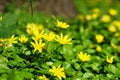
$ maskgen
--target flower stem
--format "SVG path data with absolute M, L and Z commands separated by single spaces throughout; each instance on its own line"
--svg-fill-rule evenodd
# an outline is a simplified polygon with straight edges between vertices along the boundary
M 32 5 L 33 1 L 31 0 L 30 0 L 30 4 L 31 16 L 33 20 L 33 3 Z

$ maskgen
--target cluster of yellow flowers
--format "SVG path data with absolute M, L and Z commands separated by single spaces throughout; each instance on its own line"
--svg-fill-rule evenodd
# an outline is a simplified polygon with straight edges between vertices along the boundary
M 60 34 L 60 36 L 54 33 L 53 31 L 52 31 L 48 33 L 50 34 L 46 33 L 45 34 L 44 27 L 43 25 L 39 25 L 32 23 L 28 23 L 26 27 L 26 32 L 30 35 L 32 35 L 32 40 L 33 38 L 34 42 L 31 42 L 32 46 L 34 47 L 34 51 L 38 51 L 37 50 L 41 53 L 43 48 L 45 47 L 45 43 L 41 42 L 44 41 L 41 39 L 44 39 L 50 42 L 51 41 L 55 40 L 56 41 L 60 43 L 61 44 L 71 44 L 71 39 L 68 38 L 68 35 L 63 36 L 63 33 Z M 57 22 L 56 26 L 62 28 L 67 28 L 70 26 L 68 24 L 64 22 L 60 22 L 58 19 Z

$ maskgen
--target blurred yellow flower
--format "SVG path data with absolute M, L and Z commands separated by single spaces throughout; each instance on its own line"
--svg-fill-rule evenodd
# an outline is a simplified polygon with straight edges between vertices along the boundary
M 39 26 L 38 24 L 38 28 L 40 32 L 41 31 L 44 30 L 44 26 L 40 24 Z
M 92 15 L 92 19 L 96 19 L 99 15 L 100 14 L 94 13 Z
M 106 60 L 108 63 L 113 63 L 114 56 L 113 58 L 113 56 L 109 58 L 108 57 L 107 55 Z
M 48 77 L 47 79 L 45 75 L 42 76 L 39 76 L 39 79 L 42 80 L 48 80 Z
M 38 40 L 44 37 L 44 30 L 40 31 L 36 30 L 33 34 L 34 34 L 34 37 L 32 37 L 33 39 Z
M 109 31 L 112 32 L 116 32 L 116 27 L 114 25 L 110 25 L 108 28 Z
M 93 11 L 93 13 L 95 13 L 99 14 L 100 13 L 100 9 L 98 8 L 94 8 Z
M 3 48 L 7 48 L 7 45 L 5 43 L 6 39 L 2 38 L 0 38 L 0 46 L 5 47 Z
M 60 36 L 58 35 L 57 34 L 55 40 L 61 44 L 72 44 L 71 39 L 68 39 L 68 35 L 63 36 L 63 33 L 61 33 Z
M 19 39 L 20 42 L 22 43 L 26 43 L 28 40 L 29 39 L 24 36 L 21 36 Z
M 117 10 L 114 9 L 110 9 L 109 12 L 110 15 L 114 16 L 118 14 Z
M 116 20 L 111 23 L 116 26 L 118 29 L 119 31 L 120 29 L 120 21 Z
M 108 15 L 103 15 L 101 19 L 102 22 L 110 22 L 111 21 L 111 17 Z
M 39 41 L 38 40 L 34 40 L 34 42 L 31 42 L 32 46 L 34 47 L 34 52 L 38 50 L 41 53 L 43 48 L 44 48 L 45 45 L 45 43 L 42 43 L 42 40 L 39 40 Z M 34 42 L 36 42 L 34 43 Z
M 69 26 L 66 22 L 62 22 L 58 20 L 57 19 L 57 23 L 56 26 L 61 28 L 65 28 L 64 29 L 69 27 Z
M 113 43 L 111 43 L 111 45 L 114 49 L 118 49 L 118 46 Z
M 30 35 L 31 35 L 38 30 L 37 24 L 32 23 L 28 23 L 26 27 L 26 32 Z
M 97 41 L 97 43 L 102 43 L 104 40 L 104 36 L 100 34 L 97 34 L 95 37 Z
M 0 16 L 0 22 L 2 20 L 2 16 Z
M 78 19 L 80 20 L 84 20 L 84 16 L 81 14 L 82 15 L 78 15 Z
M 30 80 L 35 80 L 33 78 Z
M 101 52 L 102 50 L 101 46 L 97 46 L 96 49 L 96 51 Z
M 17 37 L 14 36 L 16 35 L 12 35 L 10 39 L 9 37 L 7 40 L 10 45 L 14 43 L 17 43 L 17 39 L 16 41 Z
M 88 21 L 92 20 L 92 16 L 88 14 L 88 15 L 85 16 L 86 20 Z
M 50 32 L 48 36 L 45 32 L 44 36 L 44 40 L 45 39 L 48 41 L 53 41 L 56 35 L 54 32 Z
M 83 54 L 83 52 L 80 52 L 78 55 L 79 59 L 83 61 L 83 62 L 91 60 L 90 59 L 90 55 L 87 55 L 87 53 Z
M 114 34 L 115 37 L 119 37 L 120 36 L 120 32 L 119 34 L 118 32 Z
M 66 78 L 65 71 L 63 67 L 62 68 L 60 64 L 58 67 L 53 66 L 52 69 L 49 70 L 50 73 L 51 71 L 54 75 L 55 76 L 59 78 L 61 80 L 62 80 L 62 76 L 64 78 Z

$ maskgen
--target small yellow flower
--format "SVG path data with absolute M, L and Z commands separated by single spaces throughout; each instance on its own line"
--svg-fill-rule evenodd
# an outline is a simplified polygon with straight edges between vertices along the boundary
M 87 55 L 87 53 L 83 54 L 83 52 L 80 52 L 78 55 L 79 59 L 83 61 L 83 62 L 91 60 L 90 59 L 90 55 Z
M 114 9 L 110 9 L 109 12 L 110 15 L 114 16 L 118 14 L 117 10 Z
M 48 77 L 47 79 L 45 75 L 42 76 L 39 76 L 39 79 L 42 80 L 48 80 Z
M 93 18 L 92 17 L 91 15 L 87 15 L 85 16 L 87 21 L 89 21 Z
M 106 22 L 106 23 L 111 21 L 111 17 L 108 15 L 103 15 L 101 19 L 102 22 Z
M 37 31 L 33 33 L 34 35 L 35 36 L 31 38 L 38 40 L 44 37 L 44 30 L 40 31 L 42 32 Z
M 118 32 L 114 34 L 115 37 L 119 37 L 120 36 L 120 32 L 119 34 Z
M 44 30 L 44 25 L 40 25 L 42 24 L 38 25 L 39 32 L 40 31 Z
M 101 52 L 102 50 L 101 46 L 97 46 L 96 49 L 96 51 Z
M 111 43 L 111 45 L 114 49 L 118 49 L 118 46 L 113 43 Z
M 57 34 L 55 40 L 59 42 L 61 44 L 72 44 L 71 39 L 68 39 L 68 35 L 63 36 L 63 33 L 61 33 L 60 36 L 58 35 Z
M 100 9 L 98 8 L 94 8 L 93 11 L 93 13 L 95 13 L 99 14 L 100 13 Z
M 0 22 L 2 20 L 2 16 L 0 16 Z
M 33 78 L 30 80 L 35 80 Z
M 9 37 L 7 40 L 10 45 L 14 43 L 17 43 L 17 39 L 16 41 L 17 37 L 14 36 L 16 35 L 12 35 L 10 39 Z
M 31 35 L 38 30 L 39 30 L 37 26 L 37 24 L 32 23 L 28 23 L 26 27 L 26 32 L 30 35 Z
M 57 22 L 56 26 L 61 28 L 65 28 L 64 29 L 69 27 L 69 25 L 67 23 L 59 21 L 58 19 Z
M 120 21 L 116 20 L 111 23 L 116 26 L 118 29 L 119 31 L 120 29 Z
M 3 48 L 7 48 L 7 45 L 5 44 L 6 40 L 7 39 L 1 38 L 0 39 L 0 46 L 5 47 Z
M 49 35 L 45 34 L 44 35 L 44 39 L 46 39 L 48 41 L 53 41 L 56 35 L 54 32 L 50 32 Z
M 31 43 L 34 48 L 34 52 L 38 50 L 41 54 L 43 47 L 44 49 L 45 43 L 42 43 L 42 40 L 37 41 L 39 40 L 35 40 L 34 39 L 35 43 L 31 42 Z
M 21 36 L 19 39 L 20 42 L 22 43 L 26 43 L 28 40 L 29 39 L 24 36 Z
M 99 15 L 97 13 L 93 13 L 92 16 L 93 19 L 96 19 Z
M 96 35 L 95 37 L 97 41 L 97 43 L 102 43 L 104 40 L 104 36 L 100 34 Z
M 50 73 L 51 71 L 54 75 L 55 76 L 59 78 L 61 80 L 62 80 L 62 76 L 64 78 L 66 78 L 65 71 L 63 67 L 62 68 L 60 64 L 58 67 L 53 66 L 52 69 L 49 70 Z
M 108 57 L 107 55 L 106 60 L 108 63 L 113 63 L 114 56 L 113 58 L 113 56 L 109 58 Z
M 78 15 L 78 19 L 80 20 L 84 20 L 84 16 L 82 15 Z
M 116 32 L 116 27 L 114 25 L 110 25 L 108 28 L 109 31 L 112 32 Z

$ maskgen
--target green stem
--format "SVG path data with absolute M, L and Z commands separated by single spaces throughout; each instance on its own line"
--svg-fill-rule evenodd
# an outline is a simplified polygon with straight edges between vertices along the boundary
M 32 2 L 33 4 L 32 0 L 30 0 L 30 4 L 31 14 L 32 19 L 33 17 L 33 6 Z
M 61 44 L 54 50 L 52 51 L 55 52 L 62 46 Z

